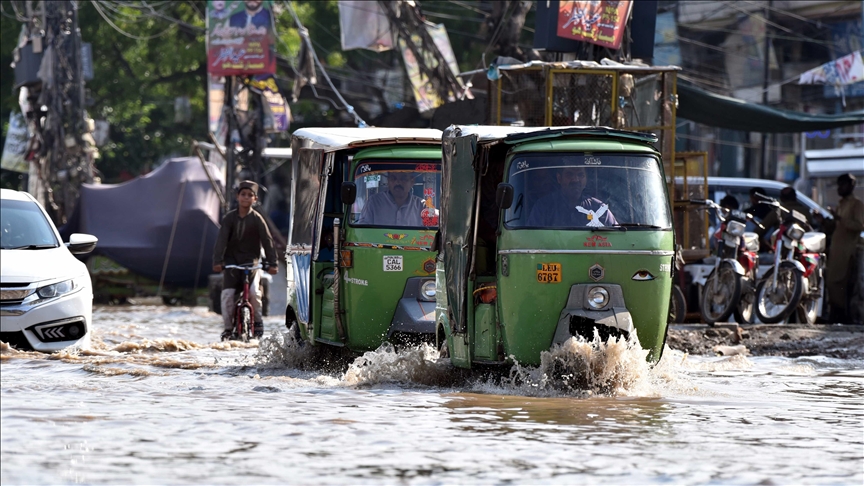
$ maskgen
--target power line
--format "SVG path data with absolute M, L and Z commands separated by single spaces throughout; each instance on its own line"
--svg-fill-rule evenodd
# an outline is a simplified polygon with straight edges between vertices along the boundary
M 819 40 L 804 36 L 797 33 L 790 29 L 770 21 L 763 16 L 758 16 L 740 7 L 733 2 L 727 1 L 723 1 L 723 3 L 755 19 L 760 20 L 766 24 L 783 31 L 796 36 L 799 40 L 821 44 L 824 42 Z
M 142 41 L 151 40 L 162 36 L 169 32 L 175 26 L 171 25 L 162 32 L 158 34 L 153 35 L 144 37 L 136 36 L 125 31 L 112 22 L 106 15 L 102 10 L 98 2 L 94 0 L 92 3 L 96 10 L 111 27 L 118 32 L 127 37 L 137 40 Z
M 356 124 L 361 127 L 367 126 L 366 122 L 360 118 L 351 105 L 347 103 L 333 84 L 332 81 L 320 62 L 319 57 L 315 54 L 314 47 L 308 35 L 308 30 L 304 27 L 289 1 L 283 1 L 294 19 L 301 37 L 301 41 L 305 42 L 312 58 L 333 92 L 344 106 L 346 111 L 353 116 Z M 338 107 L 334 102 L 334 107 Z
M 12 5 L 15 11 L 15 15 L 11 15 L 6 12 L 3 6 L 4 2 L 0 2 L 0 12 L 5 17 L 13 19 L 20 22 L 26 22 L 29 20 L 25 17 L 19 16 L 17 10 L 14 5 L 14 3 L 10 5 Z
M 466 9 L 471 10 L 477 13 L 479 13 L 485 17 L 488 17 L 490 14 L 487 12 L 485 12 L 476 8 L 472 6 L 456 0 L 448 0 L 448 2 L 457 5 Z

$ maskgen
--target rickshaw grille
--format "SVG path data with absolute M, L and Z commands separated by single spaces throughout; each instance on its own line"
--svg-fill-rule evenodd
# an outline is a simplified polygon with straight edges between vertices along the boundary
M 569 332 L 572 336 L 581 336 L 589 341 L 593 340 L 595 328 L 602 342 L 606 342 L 611 337 L 617 338 L 621 337 L 627 340 L 629 337 L 629 333 L 621 329 L 600 324 L 597 324 L 594 320 L 581 316 L 570 316 Z

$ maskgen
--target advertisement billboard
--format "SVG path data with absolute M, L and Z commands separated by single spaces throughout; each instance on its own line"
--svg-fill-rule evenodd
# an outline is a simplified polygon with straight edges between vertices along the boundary
M 591 43 L 613 49 L 619 49 L 623 38 L 625 27 L 631 11 L 632 0 L 571 0 L 567 1 L 561 0 L 559 4 L 557 23 L 557 35 L 563 38 Z
M 216 76 L 227 76 L 265 74 L 276 74 L 275 39 L 273 31 L 272 4 L 271 0 L 245 0 L 241 1 L 207 0 L 208 72 Z

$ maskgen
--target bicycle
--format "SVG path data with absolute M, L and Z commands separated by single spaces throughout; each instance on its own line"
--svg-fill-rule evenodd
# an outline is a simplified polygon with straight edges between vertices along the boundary
M 264 268 L 262 264 L 256 265 L 225 265 L 223 269 L 235 269 L 243 271 L 244 275 L 244 282 L 242 292 L 235 305 L 234 333 L 230 336 L 229 340 L 234 340 L 238 339 L 244 342 L 247 342 L 254 337 L 253 310 L 250 298 L 250 288 L 253 271 Z

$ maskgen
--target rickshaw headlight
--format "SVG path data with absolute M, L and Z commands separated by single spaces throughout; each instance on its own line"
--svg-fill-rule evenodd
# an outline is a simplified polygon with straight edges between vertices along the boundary
M 726 228 L 727 232 L 735 236 L 742 236 L 746 227 L 745 224 L 738 221 L 729 221 Z
M 608 304 L 609 300 L 609 295 L 605 288 L 599 287 L 593 287 L 588 290 L 587 297 L 587 302 L 589 306 L 594 309 L 602 309 Z
M 797 241 L 801 239 L 805 233 L 803 228 L 797 224 L 792 224 L 786 232 L 786 236 L 792 239 Z
M 430 280 L 422 283 L 420 295 L 422 299 L 429 301 L 435 300 L 436 288 L 436 284 L 434 280 Z

